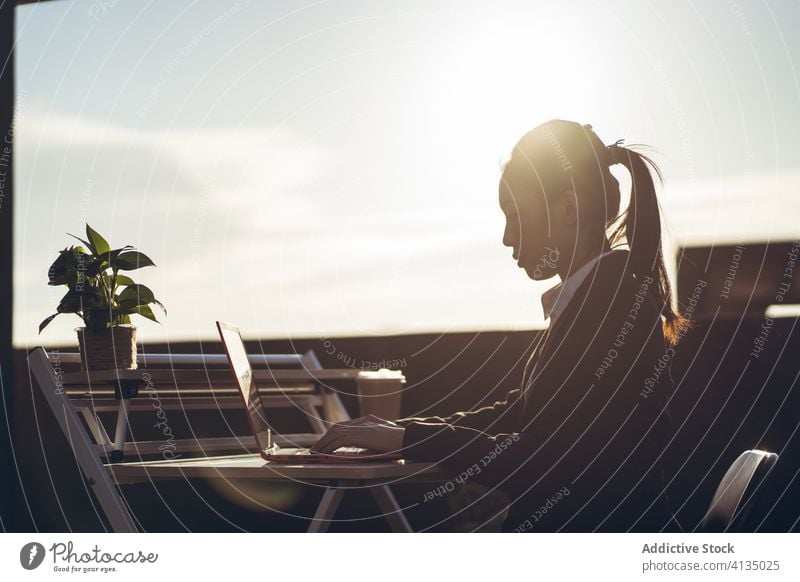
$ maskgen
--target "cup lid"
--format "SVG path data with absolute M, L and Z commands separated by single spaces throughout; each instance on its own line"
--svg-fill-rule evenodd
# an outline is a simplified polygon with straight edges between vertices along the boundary
M 377 370 L 363 370 L 359 372 L 359 378 L 374 380 L 385 380 L 396 381 L 400 380 L 405 381 L 405 377 L 401 370 L 392 370 L 384 368 Z

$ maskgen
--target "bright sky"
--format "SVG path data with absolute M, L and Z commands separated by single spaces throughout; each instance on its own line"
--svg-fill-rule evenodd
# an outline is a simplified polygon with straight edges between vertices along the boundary
M 691 245 L 800 237 L 800 115 L 800 39 L 792 27 L 800 18 L 797 2 L 743 3 L 727 1 L 415 2 L 230 1 L 172 2 L 58 0 L 18 8 L 14 339 L 17 345 L 74 343 L 75 315 L 60 316 L 38 337 L 38 323 L 54 311 L 63 290 L 46 286 L 48 265 L 87 221 L 114 245 L 135 244 L 159 265 L 132 274 L 152 288 L 170 311 L 162 326 L 140 319 L 140 338 L 153 341 L 213 338 L 216 318 L 239 324 L 247 336 L 296 337 L 529 328 L 543 324 L 538 295 L 553 283 L 533 283 L 518 269 L 501 241 L 503 220 L 495 197 L 500 163 L 523 132 L 555 116 L 590 123 L 605 142 L 649 143 L 657 148 L 668 182 L 662 201 L 674 239 Z

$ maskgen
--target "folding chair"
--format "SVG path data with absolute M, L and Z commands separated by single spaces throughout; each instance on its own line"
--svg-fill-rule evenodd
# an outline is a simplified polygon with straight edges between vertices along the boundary
M 713 497 L 707 512 L 698 528 L 701 532 L 750 532 L 755 530 L 756 525 L 763 517 L 754 510 L 757 502 L 764 493 L 764 482 L 778 460 L 778 454 L 757 450 L 748 450 L 741 454 L 732 464 L 723 477 Z

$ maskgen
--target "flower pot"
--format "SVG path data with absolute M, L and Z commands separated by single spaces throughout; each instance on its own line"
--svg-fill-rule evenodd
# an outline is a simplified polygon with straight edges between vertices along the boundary
M 81 357 L 82 371 L 90 371 L 117 369 L 137 369 L 136 327 L 132 325 L 118 325 L 102 331 L 93 331 L 83 327 L 77 328 Z

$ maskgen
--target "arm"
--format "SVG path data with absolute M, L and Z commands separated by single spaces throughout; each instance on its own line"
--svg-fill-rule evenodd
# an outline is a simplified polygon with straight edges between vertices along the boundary
M 580 300 L 571 317 L 564 317 L 550 337 L 555 346 L 544 354 L 538 365 L 528 397 L 526 417 L 520 432 L 492 436 L 465 426 L 438 423 L 412 422 L 407 425 L 403 439 L 403 454 L 408 459 L 441 463 L 457 475 L 467 472 L 477 482 L 504 489 L 514 498 L 534 494 L 546 497 L 581 475 L 590 480 L 594 472 L 586 469 L 609 470 L 622 466 L 627 455 L 642 442 L 652 423 L 651 411 L 641 404 L 640 390 L 656 359 L 664 351 L 659 315 L 654 305 L 636 303 L 640 282 L 626 279 L 620 288 L 620 274 L 603 281 L 599 275 L 586 299 Z M 601 368 L 611 349 L 615 355 L 609 367 Z M 629 319 L 633 304 L 640 305 L 634 322 Z
M 544 340 L 546 334 L 542 334 L 527 361 L 524 369 L 520 388 L 513 389 L 507 393 L 506 399 L 471 411 L 457 412 L 449 416 L 411 417 L 400 419 L 394 422 L 400 426 L 405 427 L 414 422 L 423 423 L 438 423 L 469 428 L 493 434 L 513 431 L 517 429 L 520 412 L 522 389 L 527 379 L 529 370 L 538 355 L 538 351 Z
M 470 411 L 457 412 L 449 416 L 442 417 L 438 416 L 426 417 L 412 417 L 395 420 L 396 424 L 405 427 L 412 423 L 433 423 L 453 425 L 479 430 L 489 430 L 496 426 L 501 431 L 500 427 L 509 425 L 513 414 L 510 410 L 516 404 L 520 394 L 520 389 L 514 389 L 509 392 L 505 400 Z
M 518 425 L 520 389 L 510 391 L 506 400 L 496 402 L 492 405 L 468 412 L 459 412 L 447 417 L 413 417 L 390 421 L 371 415 L 338 423 L 329 429 L 326 433 L 311 449 L 325 453 L 333 452 L 337 448 L 344 445 L 361 446 L 375 451 L 396 452 L 401 450 L 406 427 L 421 423 L 433 426 L 451 426 L 456 425 L 472 430 L 482 427 L 488 430 L 497 427 L 496 433 L 502 430 L 499 426 L 509 426 L 514 431 Z M 523 380 L 527 375 L 527 370 L 535 355 L 531 355 L 526 365 Z

